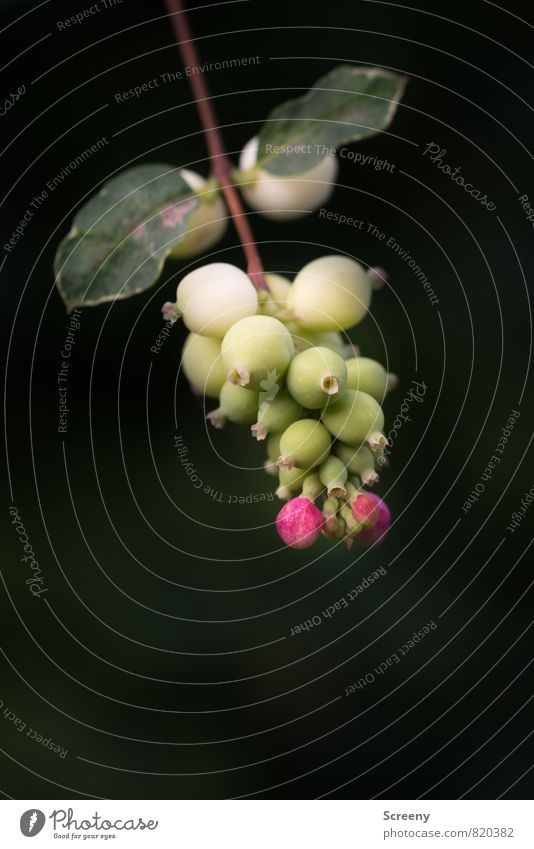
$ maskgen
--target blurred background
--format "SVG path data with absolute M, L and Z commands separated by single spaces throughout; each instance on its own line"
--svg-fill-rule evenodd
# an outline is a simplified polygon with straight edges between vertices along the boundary
M 416 381 L 426 386 L 422 403 L 411 402 L 377 491 L 387 499 L 396 520 L 386 540 L 376 548 L 347 550 L 324 539 L 304 553 L 283 549 L 275 532 L 275 481 L 262 472 L 265 449 L 242 428 L 206 429 L 203 408 L 178 370 L 185 328 L 178 323 L 157 355 L 150 351 L 162 329 L 160 309 L 186 271 L 206 261 L 168 263 L 154 289 L 128 300 L 82 310 L 74 337 L 68 380 L 68 432 L 58 433 L 58 374 L 70 323 L 53 281 L 53 256 L 77 209 L 108 178 L 127 165 L 162 161 L 208 174 L 206 150 L 186 79 L 162 83 L 162 75 L 184 71 L 162 3 L 104 2 L 83 23 L 63 30 L 57 24 L 89 6 L 54 0 L 37 5 L 4 1 L 1 7 L 2 101 L 22 87 L 25 91 L 2 117 L 2 246 L 7 242 L 26 210 L 73 158 L 104 137 L 105 144 L 36 205 L 23 237 L 11 252 L 2 251 L 2 339 L 6 365 L 5 430 L 6 471 L 0 625 L 1 792 L 13 798 L 314 798 L 458 798 L 528 798 L 532 791 L 532 671 L 532 516 L 524 496 L 532 487 L 531 281 L 533 232 L 519 198 L 534 195 L 532 147 L 532 8 L 527 2 L 413 3 L 407 6 L 374 0 L 330 4 L 237 2 L 188 7 L 203 61 L 259 56 L 257 63 L 206 74 L 228 149 L 234 158 L 276 104 L 302 93 L 339 61 L 388 68 L 409 76 L 407 91 L 389 131 L 350 148 L 389 163 L 380 169 L 341 158 L 338 185 L 326 208 L 365 222 L 361 230 L 313 214 L 288 226 L 250 215 L 266 269 L 292 276 L 313 257 L 340 251 L 390 272 L 389 285 L 375 294 L 370 314 L 350 335 L 364 353 L 384 362 L 401 380 L 384 405 L 390 428 Z M 42 572 L 44 593 L 33 598 L 11 508 L 16 508 Z M 329 619 L 320 614 L 381 567 L 386 574 Z M 381 676 L 374 671 L 430 621 L 438 626 Z M 232 227 L 209 259 L 244 265 Z M 496 207 L 490 210 L 450 178 L 439 161 L 462 175 Z M 193 488 L 174 445 L 179 435 L 204 487 Z M 115 95 L 154 79 L 161 84 L 125 103 Z M 518 414 L 494 469 L 486 470 L 514 410 Z M 424 271 L 439 302 L 432 304 L 407 255 Z M 319 615 L 322 623 L 294 637 L 291 628 Z M 366 676 L 374 680 L 346 696 L 347 688 Z M 434 163 L 425 151 L 431 143 L 444 152 Z

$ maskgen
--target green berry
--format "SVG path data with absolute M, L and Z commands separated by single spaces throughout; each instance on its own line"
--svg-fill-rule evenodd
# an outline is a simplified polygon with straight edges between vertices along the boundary
M 187 169 L 181 169 L 180 174 L 191 189 L 199 193 L 199 205 L 190 216 L 186 233 L 184 237 L 171 252 L 170 256 L 174 259 L 180 259 L 194 257 L 202 254 L 221 239 L 225 232 L 228 220 L 228 213 L 218 189 L 203 195 L 202 191 L 206 186 L 206 181 L 201 175 Z
M 291 469 L 286 469 L 282 468 L 278 469 L 279 482 L 279 486 L 276 491 L 277 498 L 287 500 L 297 493 L 301 493 L 306 478 L 313 473 L 309 470 L 305 470 L 294 467 Z
M 321 483 L 326 487 L 327 497 L 340 498 L 346 495 L 346 489 L 345 485 L 347 481 L 348 475 L 347 469 L 341 460 L 337 456 L 331 455 L 319 466 L 319 476 Z
M 316 420 L 308 419 L 302 419 L 290 425 L 283 433 L 280 442 L 280 457 L 278 461 L 280 467 L 290 469 L 296 466 L 302 469 L 310 469 L 320 464 L 329 454 L 331 445 L 331 438 L 325 426 Z
M 336 353 L 328 348 L 322 347 L 313 347 L 301 352 L 295 356 L 290 365 L 287 374 L 287 386 L 291 394 L 299 404 L 308 409 L 319 409 L 343 394 L 347 380 L 347 369 L 344 360 Z
M 302 413 L 302 407 L 291 396 L 286 390 L 279 390 L 272 400 L 261 400 L 264 393 L 260 393 L 260 402 L 257 421 L 251 428 L 252 433 L 258 441 L 265 439 L 268 433 L 282 433 L 292 423 L 298 420 Z M 268 392 L 264 394 L 268 397 Z
M 223 427 L 227 419 L 237 424 L 250 425 L 256 418 L 259 399 L 259 393 L 248 390 L 225 381 L 220 394 L 219 407 L 215 410 L 211 412 L 206 416 L 213 426 L 219 429 Z
M 222 342 L 221 352 L 224 367 L 231 382 L 256 390 L 264 388 L 261 384 L 265 381 L 270 384 L 277 380 L 285 373 L 294 353 L 294 347 L 292 337 L 285 325 L 273 317 L 261 315 L 241 319 L 228 330 Z
M 307 498 L 311 501 L 315 501 L 324 490 L 324 486 L 318 474 L 313 471 L 305 478 L 302 487 L 302 496 Z
M 348 380 L 347 385 L 349 389 L 360 390 L 370 395 L 380 403 L 382 403 L 388 391 L 396 386 L 396 376 L 392 374 L 388 374 L 382 365 L 378 362 L 372 359 L 364 357 L 353 357 L 345 361 L 348 373 Z
M 333 436 L 349 445 L 356 447 L 367 442 L 373 451 L 387 443 L 382 433 L 384 426 L 384 418 L 382 410 L 377 401 L 369 395 L 363 392 L 347 389 L 340 399 L 325 409 L 322 418 L 325 425 Z
M 330 195 L 337 175 L 337 160 L 335 155 L 329 154 L 316 165 L 307 171 L 298 173 L 294 176 L 278 176 L 256 166 L 258 151 L 258 137 L 254 137 L 244 147 L 239 160 L 239 167 L 242 172 L 248 172 L 248 181 L 242 176 L 241 190 L 248 204 L 266 217 L 275 220 L 291 220 L 299 218 L 323 205 Z M 302 155 L 297 152 L 294 156 Z
M 317 332 L 309 331 L 304 328 L 299 328 L 297 324 L 293 322 L 295 326 L 290 328 L 293 336 L 296 351 L 303 351 L 311 347 L 319 346 L 328 348 L 334 351 L 344 358 L 345 351 L 347 346 L 341 333 L 330 331 Z
M 287 300 L 291 286 L 290 280 L 280 275 L 272 273 L 266 273 L 265 278 L 268 290 L 259 292 L 260 306 L 260 310 L 262 314 L 269 315 L 276 318 L 284 318 L 287 314 Z
M 191 332 L 187 337 L 183 346 L 181 363 L 185 374 L 193 388 L 198 392 L 212 398 L 218 398 L 226 377 L 221 358 L 221 343 L 216 339 L 196 334 Z
M 344 464 L 350 474 L 358 476 L 365 485 L 372 485 L 378 481 L 379 477 L 375 470 L 375 456 L 367 445 L 361 445 L 357 448 L 352 447 L 341 442 L 337 442 L 334 449 L 336 455 Z
M 256 290 L 248 276 L 241 269 L 226 263 L 212 263 L 196 269 L 185 276 L 178 285 L 176 308 L 189 330 L 204 335 L 222 338 L 235 322 L 247 316 L 252 316 L 257 312 L 258 302 Z
M 279 468 L 277 464 L 278 457 L 280 456 L 280 442 L 281 434 L 270 434 L 267 439 L 266 443 L 267 451 L 267 458 L 264 463 L 264 469 L 266 473 L 275 476 L 277 476 L 279 472 Z
M 297 275 L 292 285 L 288 300 L 288 306 L 292 308 L 294 317 L 302 326 L 314 331 L 337 331 L 352 327 L 365 317 L 371 298 L 371 284 L 363 267 L 355 261 L 346 257 L 333 255 L 319 258 L 307 264 Z

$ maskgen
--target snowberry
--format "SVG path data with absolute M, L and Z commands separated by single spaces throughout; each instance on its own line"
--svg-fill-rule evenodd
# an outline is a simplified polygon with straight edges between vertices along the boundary
M 290 425 L 284 432 L 280 440 L 280 456 L 278 463 L 281 468 L 291 469 L 296 466 L 302 469 L 310 469 L 320 464 L 329 454 L 331 445 L 331 437 L 324 425 L 314 419 L 302 419 Z
M 298 497 L 290 500 L 281 509 L 276 519 L 276 529 L 282 540 L 289 546 L 295 549 L 304 549 L 310 547 L 320 536 L 324 520 L 321 512 L 312 501 L 305 497 Z
M 355 449 L 355 448 L 341 442 L 337 442 L 334 449 L 336 454 L 344 464 L 350 474 L 358 476 L 365 485 L 369 486 L 378 482 L 379 477 L 375 470 L 375 459 L 374 455 L 368 446 L 364 444 Z
M 290 281 L 286 278 L 278 274 L 270 273 L 266 273 L 265 278 L 268 289 L 259 293 L 260 301 L 260 311 L 264 314 L 278 318 L 285 317 L 287 310 L 287 300 L 291 285 Z
M 278 468 L 279 485 L 276 491 L 277 498 L 287 500 L 297 493 L 301 493 L 305 479 L 312 474 L 310 470 L 305 470 L 294 467 L 291 469 Z
M 223 364 L 230 381 L 251 389 L 268 391 L 275 382 L 285 373 L 294 353 L 294 347 L 292 337 L 285 325 L 273 317 L 260 315 L 240 319 L 230 328 L 224 337 L 221 350 Z
M 189 258 L 202 254 L 221 239 L 226 229 L 228 217 L 226 207 L 219 193 L 208 193 L 206 197 L 200 196 L 200 203 L 190 216 L 185 236 L 171 252 L 170 256 L 175 259 Z M 201 175 L 187 169 L 181 169 L 180 174 L 191 189 L 196 192 L 200 192 L 206 187 L 206 181 Z
M 267 474 L 274 476 L 278 476 L 279 472 L 279 468 L 277 464 L 278 457 L 280 456 L 280 442 L 281 434 L 270 434 L 267 438 L 266 447 L 267 445 L 267 458 L 264 463 L 264 469 Z
M 329 154 L 311 169 L 292 176 L 278 176 L 256 166 L 258 150 L 258 138 L 254 137 L 244 147 L 239 160 L 239 167 L 241 171 L 250 173 L 250 182 L 246 182 L 240 187 L 247 202 L 252 208 L 262 213 L 265 217 L 276 220 L 286 220 L 297 219 L 322 206 L 332 192 L 338 169 L 336 155 Z
M 304 327 L 317 331 L 337 331 L 350 328 L 364 318 L 370 303 L 372 286 L 364 269 L 358 262 L 346 257 L 333 255 L 319 258 L 305 265 L 297 275 L 291 287 L 287 304 L 292 309 L 294 318 Z
M 298 327 L 291 328 L 296 351 L 303 351 L 311 347 L 317 346 L 329 348 L 344 357 L 347 346 L 342 334 L 332 331 L 314 332 Z
M 280 433 L 287 429 L 288 426 L 299 419 L 302 413 L 302 406 L 285 390 L 279 390 L 272 400 L 266 399 L 262 401 L 262 394 L 260 394 L 260 403 L 257 422 L 251 426 L 252 435 L 259 441 L 264 440 L 268 433 Z M 268 392 L 264 394 L 268 397 Z
M 350 445 L 356 447 L 367 442 L 372 450 L 378 449 L 387 443 L 382 433 L 384 426 L 384 418 L 382 410 L 377 401 L 369 395 L 363 392 L 352 390 L 346 390 L 339 400 L 332 404 L 327 406 L 322 416 L 322 420 L 332 435 Z
M 226 263 L 212 263 L 194 270 L 185 276 L 180 282 L 177 289 L 177 312 L 182 315 L 185 324 L 190 330 L 204 335 L 222 338 L 229 328 L 240 319 L 256 314 L 258 306 L 258 300 L 256 290 L 249 278 L 241 269 Z
M 380 403 L 382 403 L 386 394 L 397 385 L 398 380 L 396 375 L 388 374 L 382 365 L 378 362 L 372 359 L 364 357 L 353 357 L 345 361 L 348 373 L 348 380 L 347 384 L 348 388 L 365 392 L 373 397 Z
M 346 467 L 340 459 L 334 455 L 330 455 L 319 467 L 319 476 L 321 483 L 326 487 L 327 497 L 340 498 L 345 496 L 347 491 L 345 486 L 348 475 Z
M 344 360 L 336 353 L 327 347 L 311 347 L 295 356 L 289 367 L 286 378 L 288 390 L 298 403 L 308 409 L 317 409 L 341 396 L 345 388 L 347 380 L 347 369 Z
M 219 429 L 224 427 L 227 419 L 237 424 L 248 425 L 256 420 L 259 400 L 259 393 L 247 390 L 237 385 L 225 382 L 221 390 L 219 401 L 219 407 L 215 410 L 207 414 L 207 418 L 213 426 Z
M 193 389 L 199 393 L 212 398 L 218 397 L 226 378 L 220 354 L 221 350 L 220 342 L 216 339 L 192 333 L 187 336 L 183 347 L 181 363 L 185 374 Z
M 374 499 L 378 512 L 378 517 L 375 523 L 369 528 L 365 529 L 358 533 L 355 537 L 358 543 L 365 545 L 370 545 L 381 540 L 388 530 L 391 524 L 391 514 L 389 509 L 384 501 L 373 493 L 367 493 L 368 497 Z
M 353 518 L 361 530 L 368 529 L 375 525 L 379 517 L 378 503 L 380 499 L 372 493 L 359 492 L 353 500 L 351 505 Z

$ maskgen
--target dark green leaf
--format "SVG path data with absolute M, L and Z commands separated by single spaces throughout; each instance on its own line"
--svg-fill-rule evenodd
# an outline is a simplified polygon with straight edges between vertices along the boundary
M 290 176 L 309 170 L 320 162 L 332 149 L 373 135 L 385 129 L 391 122 L 406 84 L 406 78 L 378 68 L 365 68 L 348 65 L 339 65 L 315 83 L 311 90 L 303 96 L 286 102 L 273 110 L 260 131 L 257 164 L 272 174 L 283 176 Z M 291 154 L 277 148 L 287 149 L 295 146 L 300 147 L 301 151 Z
M 87 306 L 136 294 L 153 285 L 159 276 L 166 257 L 184 236 L 191 213 L 200 203 L 174 166 L 158 163 L 131 168 L 112 179 L 76 214 L 71 231 L 60 244 L 55 259 L 55 270 L 58 288 L 69 310 L 80 305 Z

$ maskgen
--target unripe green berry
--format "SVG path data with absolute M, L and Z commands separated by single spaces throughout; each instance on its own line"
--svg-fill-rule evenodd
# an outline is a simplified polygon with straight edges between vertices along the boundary
M 316 420 L 308 419 L 303 419 L 290 425 L 283 433 L 280 442 L 280 456 L 278 463 L 281 468 L 291 469 L 296 466 L 302 469 L 310 469 L 320 464 L 329 454 L 331 445 L 331 438 L 325 426 Z
M 293 322 L 288 324 L 292 333 L 296 351 L 303 351 L 311 347 L 325 347 L 334 351 L 344 358 L 347 346 L 342 334 L 334 331 L 327 331 L 317 332 L 309 331 L 304 328 L 300 328 L 296 322 Z
M 287 300 L 291 286 L 290 280 L 278 274 L 270 273 L 266 273 L 265 279 L 268 289 L 259 292 L 260 310 L 262 314 L 269 315 L 278 318 L 284 318 L 287 314 Z
M 304 479 L 302 487 L 302 496 L 307 498 L 312 501 L 315 501 L 324 490 L 324 486 L 319 476 L 319 474 L 311 470 L 310 474 Z
M 338 521 L 339 503 L 336 497 L 327 497 L 323 503 L 322 511 L 325 521 L 324 528 L 323 528 L 325 535 L 335 538 L 338 532 Z
M 328 348 L 322 347 L 313 347 L 301 352 L 295 356 L 290 365 L 287 374 L 287 386 L 291 394 L 299 404 L 308 409 L 318 409 L 342 395 L 345 388 L 347 379 L 347 371 L 345 362 L 339 355 Z
M 291 335 L 283 323 L 269 316 L 259 315 L 241 319 L 228 330 L 222 342 L 221 353 L 224 367 L 231 382 L 250 389 L 258 390 L 262 389 L 262 381 L 272 382 L 277 380 L 285 373 L 294 353 L 294 347 Z
M 379 481 L 379 477 L 375 470 L 375 456 L 367 445 L 361 445 L 357 448 L 352 447 L 341 442 L 337 442 L 334 449 L 336 454 L 345 465 L 350 474 L 358 476 L 364 484 L 369 486 Z
M 268 433 L 282 433 L 292 423 L 298 420 L 302 413 L 302 408 L 291 396 L 288 392 L 280 389 L 272 400 L 264 400 L 260 402 L 257 421 L 251 428 L 252 433 L 258 441 L 264 440 Z M 261 400 L 262 394 L 259 395 Z
M 219 340 L 193 333 L 189 333 L 183 346 L 181 363 L 184 372 L 191 385 L 197 392 L 212 398 L 218 397 L 226 378 L 220 354 L 221 346 Z
M 348 476 L 347 470 L 341 459 L 331 454 L 320 466 L 318 474 L 322 484 L 326 487 L 328 497 L 340 498 L 346 495 L 346 484 Z
M 384 426 L 384 418 L 382 410 L 377 401 L 368 394 L 353 390 L 346 390 L 342 397 L 332 405 L 328 405 L 323 414 L 322 419 L 325 425 L 333 436 L 349 445 L 356 447 L 367 441 L 372 450 L 387 443 L 382 433 Z
M 305 479 L 312 474 L 312 470 L 305 470 L 294 467 L 291 469 L 286 469 L 282 468 L 278 469 L 279 482 L 279 486 L 276 491 L 277 498 L 287 500 L 297 493 L 301 494 Z
M 204 196 L 200 194 L 200 204 L 190 215 L 185 236 L 171 252 L 170 256 L 174 259 L 189 258 L 203 254 L 223 236 L 227 225 L 228 213 L 218 189 Z M 206 181 L 201 175 L 187 169 L 181 169 L 180 174 L 192 190 L 201 193 L 206 186 Z
M 258 147 L 258 138 L 254 137 L 244 147 L 239 160 L 239 167 L 242 172 L 250 172 L 249 182 L 244 181 L 240 188 L 248 204 L 266 217 L 275 220 L 291 220 L 299 218 L 321 206 L 330 196 L 337 173 L 337 160 L 335 155 L 330 154 L 309 170 L 292 176 L 278 176 L 256 166 Z
M 248 277 L 241 269 L 226 263 L 212 263 L 194 270 L 185 276 L 180 282 L 177 289 L 177 312 L 182 315 L 185 325 L 192 331 L 204 335 L 222 338 L 235 322 L 247 316 L 252 316 L 257 312 L 258 302 L 256 290 Z
M 397 379 L 395 375 L 387 373 L 383 366 L 378 362 L 372 359 L 365 357 L 353 357 L 346 360 L 346 365 L 348 373 L 348 380 L 347 384 L 348 388 L 365 392 L 373 397 L 378 403 L 382 403 L 387 393 L 396 385 Z
M 240 386 L 225 382 L 221 390 L 219 401 L 219 408 L 207 414 L 207 419 L 211 422 L 213 426 L 219 429 L 223 427 L 227 419 L 237 424 L 249 425 L 255 420 L 259 401 L 259 393 L 244 389 Z
M 288 299 L 288 307 L 292 308 L 294 317 L 303 327 L 318 331 L 337 331 L 352 327 L 365 317 L 371 298 L 371 285 L 364 269 L 359 263 L 346 257 L 333 255 L 319 258 L 305 265 L 297 275 L 291 287 Z
M 264 469 L 266 473 L 274 476 L 278 476 L 279 470 L 277 463 L 278 458 L 280 455 L 280 442 L 281 434 L 270 434 L 267 438 L 266 444 L 267 450 L 267 458 L 264 463 Z

